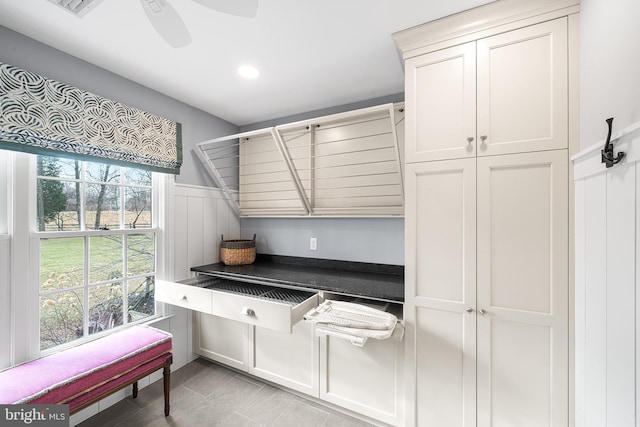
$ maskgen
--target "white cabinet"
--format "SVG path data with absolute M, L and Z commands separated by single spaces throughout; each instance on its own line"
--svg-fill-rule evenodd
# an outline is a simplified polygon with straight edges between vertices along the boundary
M 318 305 L 318 295 L 312 292 L 295 289 L 289 289 L 225 279 L 207 275 L 201 275 L 178 282 L 170 282 L 162 280 L 156 280 L 156 300 L 191 309 L 196 311 L 274 330 L 291 333 L 293 326 L 302 319 L 305 313 Z
M 312 325 L 302 322 L 297 323 L 293 328 L 292 333 L 283 332 L 250 325 L 234 320 L 202 313 L 194 312 L 194 353 L 209 359 L 312 396 L 318 397 L 319 384 L 318 357 L 318 338 L 314 336 Z
M 499 34 L 411 58 L 406 61 L 406 162 L 414 162 L 568 148 L 568 108 L 567 19 L 563 17 L 554 20 Z
M 319 396 L 319 380 L 318 339 L 314 334 L 313 324 L 302 321 L 294 326 L 291 334 L 271 330 L 259 327 L 251 328 L 249 367 L 249 373 L 259 377 L 315 397 Z
M 320 337 L 320 398 L 329 402 L 394 426 L 404 426 L 404 341 L 393 339 L 380 340 L 370 339 L 361 347 L 353 345 L 350 341 L 332 336 Z
M 316 337 L 313 324 L 301 321 L 294 326 L 291 334 L 246 324 L 233 320 L 201 313 L 194 313 L 194 353 L 274 383 L 336 405 L 378 421 L 397 426 L 404 426 L 404 343 L 401 339 L 391 338 L 384 340 L 368 339 L 363 346 L 356 346 L 346 339 L 330 336 Z M 400 305 L 394 305 L 393 310 L 399 317 L 402 310 Z
M 570 417 L 569 354 L 570 259 L 569 148 L 575 141 L 572 135 L 575 99 L 570 93 L 575 72 L 575 44 L 577 3 L 507 1 L 493 3 L 393 35 L 405 57 L 406 87 L 405 321 L 406 335 L 407 426 L 456 427 L 568 426 Z
M 234 320 L 199 312 L 193 312 L 193 330 L 194 335 L 193 339 L 194 353 L 215 361 L 245 372 L 249 370 L 249 335 L 251 326 Z
M 443 162 L 407 164 L 406 185 L 407 196 L 406 211 L 405 321 L 406 325 L 408 402 L 410 402 L 407 415 L 408 425 L 423 426 L 471 426 L 475 424 L 476 330 L 475 306 L 476 302 L 476 159 L 463 159 Z
M 533 425 L 563 426 L 568 420 L 568 162 L 566 150 L 552 151 L 412 164 L 407 166 L 406 307 L 409 394 L 416 400 L 411 422 L 419 426 L 508 426 L 525 420 Z
M 476 99 L 475 76 L 476 62 L 475 41 L 463 45 L 457 46 L 408 59 L 405 63 L 406 82 L 405 93 L 406 101 L 405 124 L 406 163 L 422 161 L 471 157 L 476 156 Z
M 521 422 L 535 426 L 567 426 L 569 412 L 568 405 L 568 320 L 568 273 L 568 161 L 566 149 L 522 154 L 478 158 L 477 173 L 477 395 L 477 426 L 482 427 L 517 424 Z
M 568 148 L 568 76 L 567 17 L 558 19 L 480 39 L 477 43 L 477 135 L 479 145 L 478 156 Z

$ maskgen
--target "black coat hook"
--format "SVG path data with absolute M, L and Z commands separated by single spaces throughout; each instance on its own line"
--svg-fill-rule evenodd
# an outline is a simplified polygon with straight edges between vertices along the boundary
M 620 152 L 614 157 L 613 149 L 613 145 L 611 142 L 612 127 L 613 117 L 606 120 L 608 127 L 608 133 L 606 141 L 605 146 L 601 151 L 601 162 L 606 164 L 606 167 L 609 168 L 618 163 L 624 158 L 625 154 L 624 152 Z

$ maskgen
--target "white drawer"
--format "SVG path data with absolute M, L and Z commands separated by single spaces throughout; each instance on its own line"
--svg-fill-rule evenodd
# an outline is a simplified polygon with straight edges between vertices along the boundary
M 317 293 L 306 291 L 243 282 L 234 280 L 224 279 L 206 275 L 199 276 L 176 283 L 161 281 L 156 281 L 156 299 L 168 303 L 257 326 L 269 329 L 290 333 L 294 325 L 302 319 L 305 313 L 319 304 L 319 298 Z
M 179 283 L 160 280 L 156 280 L 155 285 L 155 300 L 201 312 L 211 313 L 211 292 L 204 288 L 188 284 L 196 278 L 183 281 Z
M 246 283 L 221 280 L 218 286 L 210 288 L 213 292 L 212 303 L 212 314 L 269 329 L 290 333 L 294 325 L 301 320 L 306 312 L 318 305 L 318 295 L 311 292 Z

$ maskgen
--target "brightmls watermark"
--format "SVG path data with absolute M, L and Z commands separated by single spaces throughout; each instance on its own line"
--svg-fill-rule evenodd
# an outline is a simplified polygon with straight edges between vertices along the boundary
M 45 427 L 67 427 L 70 425 L 69 420 L 69 405 L 63 404 L 58 405 L 36 404 L 19 404 L 15 405 L 0 405 L 0 427 L 30 426 Z

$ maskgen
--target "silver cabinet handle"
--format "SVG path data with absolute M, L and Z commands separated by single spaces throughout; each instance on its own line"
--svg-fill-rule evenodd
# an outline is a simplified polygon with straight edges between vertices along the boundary
M 487 313 L 484 309 L 480 309 L 479 312 L 481 315 L 486 315 Z
M 486 141 L 487 137 L 487 135 L 482 135 L 480 138 L 483 143 Z
M 466 312 L 468 313 L 472 313 L 474 310 L 475 309 L 468 307 L 470 308 L 466 308 Z
M 252 309 L 248 307 L 243 307 L 241 310 L 241 314 L 246 315 L 244 316 L 254 317 L 255 315 L 255 311 Z
M 470 136 L 471 137 L 467 137 L 467 141 L 469 144 L 473 142 L 474 141 L 474 137 Z

